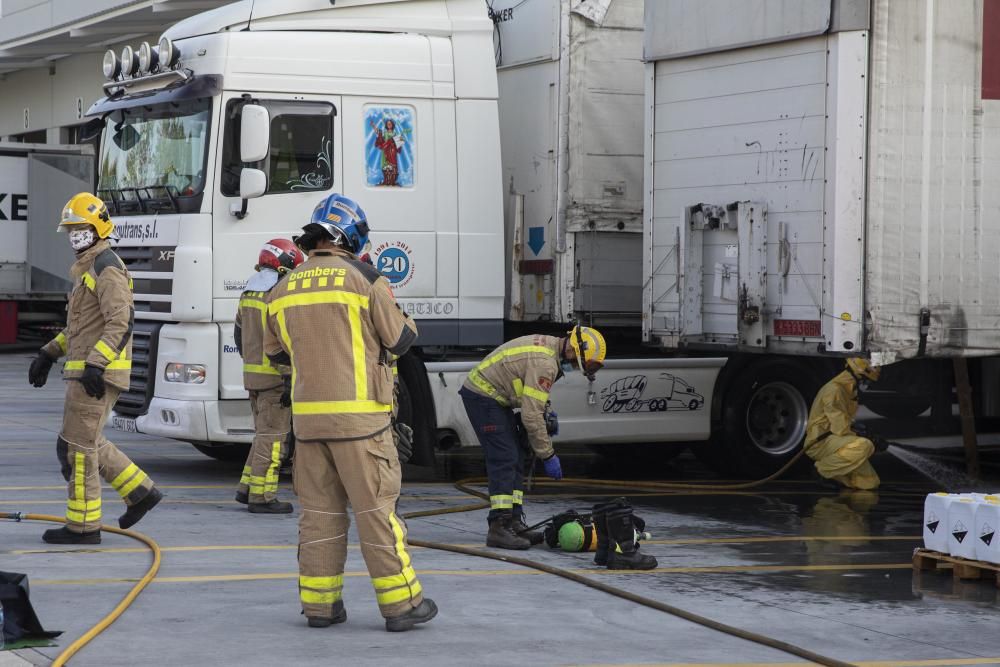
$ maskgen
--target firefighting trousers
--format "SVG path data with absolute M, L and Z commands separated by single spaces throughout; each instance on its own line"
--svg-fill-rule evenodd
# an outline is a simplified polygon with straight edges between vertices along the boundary
M 814 460 L 817 472 L 822 476 L 833 480 L 851 489 L 873 490 L 879 487 L 880 479 L 868 460 L 874 454 L 874 445 L 870 440 L 854 434 L 842 436 L 831 435 L 817 442 L 806 446 L 806 454 Z
M 468 417 L 482 447 L 485 459 L 491 508 L 488 517 L 490 523 L 501 514 L 512 513 L 514 517 L 523 516 L 523 482 L 526 448 L 517 429 L 515 416 L 512 410 L 502 406 L 494 400 L 463 388 L 459 392 L 462 398 Z
M 110 484 L 129 507 L 144 498 L 154 486 L 152 480 L 112 443 L 103 436 L 103 429 L 121 390 L 108 385 L 103 399 L 96 399 L 88 396 L 79 381 L 67 381 L 67 386 L 62 430 L 57 440 L 57 452 L 63 476 L 68 481 L 68 498 L 66 516 L 66 527 L 73 532 L 89 532 L 99 530 L 102 518 L 101 478 Z
M 245 464 L 239 486 L 239 493 L 248 493 L 250 504 L 267 503 L 276 499 L 277 493 L 279 468 L 288 455 L 288 437 L 291 427 L 291 409 L 281 406 L 280 401 L 284 388 L 280 385 L 276 388 L 249 392 L 251 406 L 256 434 Z
M 299 593 L 304 614 L 310 617 L 333 618 L 333 604 L 341 599 L 350 520 L 347 512 L 348 504 L 352 508 L 361 542 L 361 549 L 382 615 L 387 618 L 403 614 L 422 603 L 422 588 L 415 574 L 407 548 L 405 523 L 393 512 L 401 486 L 401 469 L 390 430 L 386 430 L 372 438 L 348 441 L 298 441 L 293 465 L 293 487 L 301 502 L 299 529 Z

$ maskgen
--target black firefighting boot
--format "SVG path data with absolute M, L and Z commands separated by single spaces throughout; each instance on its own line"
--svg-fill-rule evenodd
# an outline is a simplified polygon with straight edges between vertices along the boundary
M 247 492 L 237 491 L 235 495 L 235 502 L 245 505 L 249 504 L 249 495 Z
M 418 606 L 403 614 L 385 619 L 385 624 L 387 632 L 403 632 L 412 629 L 415 625 L 428 622 L 434 618 L 438 613 L 438 609 L 434 601 L 429 598 L 424 598 Z
M 631 507 L 624 497 L 620 497 L 611 501 L 595 505 L 592 509 L 592 517 L 594 526 L 597 533 L 597 547 L 594 560 L 595 564 L 601 566 L 607 566 L 608 562 L 609 544 L 609 536 L 607 520 L 608 512 L 614 509 L 627 509 L 631 512 Z
M 248 510 L 250 513 L 271 514 L 287 514 L 292 513 L 293 507 L 291 503 L 279 501 L 275 499 L 269 502 L 263 503 L 248 503 Z
M 163 496 L 159 490 L 154 487 L 138 502 L 127 508 L 125 513 L 119 517 L 119 527 L 122 529 L 128 529 L 142 519 L 148 511 L 152 509 L 162 500 Z
M 525 520 L 525 515 L 522 509 L 520 512 L 515 512 L 513 516 L 511 526 L 514 533 L 520 537 L 528 540 L 531 546 L 539 545 L 545 538 L 543 532 L 530 530 Z
M 514 531 L 512 526 L 513 520 L 511 512 L 507 511 L 496 516 L 489 524 L 489 531 L 487 536 L 486 545 L 490 547 L 513 550 L 525 550 L 530 548 L 531 543 L 528 539 L 518 536 Z
M 336 624 L 344 623 L 347 619 L 347 613 L 344 604 L 342 600 L 339 600 L 332 605 L 332 617 L 307 617 L 308 626 L 314 628 L 324 628 Z
M 648 570 L 656 568 L 658 564 L 654 556 L 640 554 L 636 528 L 638 523 L 632 512 L 631 507 L 610 510 L 607 514 L 607 524 L 610 541 L 607 562 L 608 569 L 617 570 Z
M 100 530 L 81 533 L 70 531 L 67 527 L 63 526 L 64 527 L 47 530 L 43 533 L 43 541 L 50 544 L 63 544 L 67 545 L 88 544 L 101 544 L 101 534 Z

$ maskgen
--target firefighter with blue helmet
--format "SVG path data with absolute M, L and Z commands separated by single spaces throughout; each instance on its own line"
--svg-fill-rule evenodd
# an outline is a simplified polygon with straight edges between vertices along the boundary
M 355 201 L 335 193 L 320 202 L 296 242 L 309 258 L 270 291 L 264 349 L 271 363 L 292 366 L 292 422 L 297 444 L 293 465 L 293 485 L 301 503 L 298 558 L 300 603 L 310 627 L 323 628 L 347 620 L 342 596 L 350 505 L 357 523 L 362 551 L 388 632 L 406 631 L 433 618 L 438 610 L 432 600 L 424 598 L 408 552 L 405 523 L 394 513 L 401 485 L 401 468 L 391 430 L 393 383 L 390 355 L 404 355 L 417 338 L 416 324 L 398 308 L 386 278 L 358 258 L 367 245 L 369 229 L 365 213 Z

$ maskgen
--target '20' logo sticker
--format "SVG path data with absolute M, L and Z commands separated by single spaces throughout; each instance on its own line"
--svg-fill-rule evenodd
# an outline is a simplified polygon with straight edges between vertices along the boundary
M 414 268 L 409 246 L 401 242 L 381 244 L 375 251 L 375 265 L 378 271 L 389 281 L 393 288 L 403 287 L 410 282 L 413 276 Z

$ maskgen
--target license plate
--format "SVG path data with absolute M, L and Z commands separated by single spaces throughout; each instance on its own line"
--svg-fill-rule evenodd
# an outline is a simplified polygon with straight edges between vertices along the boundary
M 112 425 L 114 429 L 121 431 L 135 433 L 137 432 L 136 420 L 132 418 L 117 416 L 112 416 Z

